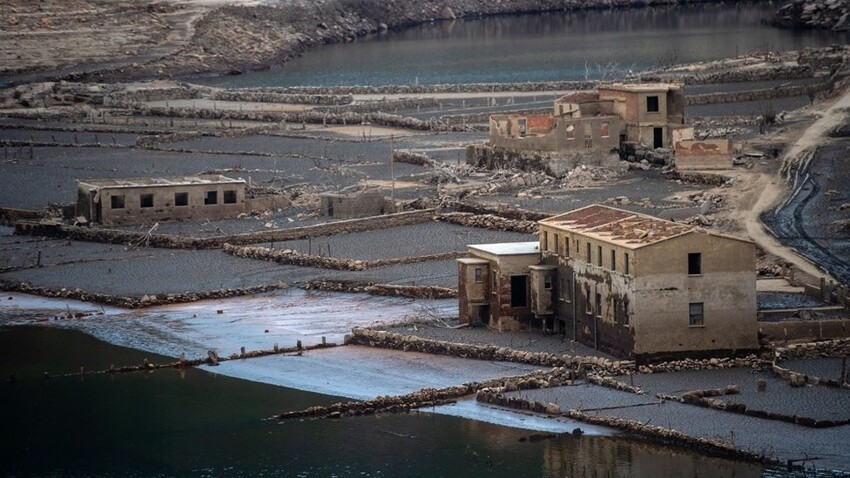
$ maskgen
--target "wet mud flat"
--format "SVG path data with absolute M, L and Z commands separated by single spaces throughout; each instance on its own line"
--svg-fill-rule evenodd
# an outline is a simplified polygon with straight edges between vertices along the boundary
M 275 249 L 293 249 L 303 253 L 310 253 L 324 256 L 360 260 L 372 260 L 430 255 L 451 252 L 465 252 L 470 244 L 513 242 L 535 240 L 536 235 L 469 227 L 437 221 L 429 221 L 423 223 L 377 230 L 318 237 L 307 240 L 287 241 L 275 243 Z M 272 244 L 262 244 L 268 248 Z
M 792 247 L 826 270 L 842 283 L 850 283 L 850 226 L 850 204 L 850 194 L 846 185 L 850 182 L 850 170 L 847 163 L 847 155 L 850 150 L 850 140 L 843 139 L 818 147 L 806 170 L 798 171 L 795 181 L 795 188 L 790 198 L 776 209 L 763 214 L 762 220 L 784 244 Z

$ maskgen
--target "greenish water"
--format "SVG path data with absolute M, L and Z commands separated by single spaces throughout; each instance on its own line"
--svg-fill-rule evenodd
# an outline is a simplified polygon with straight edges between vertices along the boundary
M 429 413 L 336 420 L 297 421 L 282 424 L 262 419 L 277 412 L 336 402 L 337 398 L 222 377 L 199 370 L 162 370 L 151 373 L 54 377 L 44 380 L 44 371 L 52 375 L 107 368 L 116 365 L 168 360 L 151 354 L 106 344 L 79 332 L 53 328 L 19 327 L 0 329 L 2 384 L 0 388 L 0 437 L 0 476 L 282 476 L 305 477 L 355 476 L 497 476 L 655 477 L 659 476 L 756 477 L 762 474 L 760 466 L 706 457 L 699 454 L 618 437 L 574 437 L 567 435 L 545 438 L 531 432 Z

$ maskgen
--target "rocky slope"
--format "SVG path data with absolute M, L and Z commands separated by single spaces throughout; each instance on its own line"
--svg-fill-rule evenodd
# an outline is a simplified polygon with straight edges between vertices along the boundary
M 807 29 L 814 28 L 847 31 L 850 27 L 850 0 L 791 0 L 779 9 L 776 16 L 775 23 L 780 26 L 792 28 L 803 28 Z

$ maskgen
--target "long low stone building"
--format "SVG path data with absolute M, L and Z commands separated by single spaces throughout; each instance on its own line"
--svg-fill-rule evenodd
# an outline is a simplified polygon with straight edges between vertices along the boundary
M 138 224 L 169 220 L 185 220 L 233 218 L 246 212 L 246 182 L 241 179 L 234 179 L 219 175 L 200 175 L 170 178 L 104 179 L 79 180 L 76 214 L 89 221 L 106 225 L 121 224 Z

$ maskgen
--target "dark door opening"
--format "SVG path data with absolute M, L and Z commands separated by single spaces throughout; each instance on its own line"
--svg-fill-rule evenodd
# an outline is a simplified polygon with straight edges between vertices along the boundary
M 479 315 L 478 319 L 481 323 L 485 324 L 489 324 L 490 318 L 489 305 L 483 305 L 478 308 Z
M 528 307 L 528 276 L 522 275 L 515 276 L 511 276 L 511 307 L 517 308 Z
M 660 148 L 664 147 L 664 139 L 663 128 L 659 127 L 655 127 L 657 128 L 653 128 L 653 148 Z

